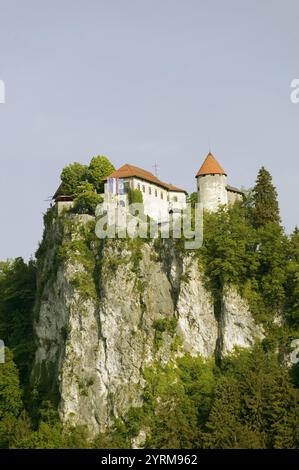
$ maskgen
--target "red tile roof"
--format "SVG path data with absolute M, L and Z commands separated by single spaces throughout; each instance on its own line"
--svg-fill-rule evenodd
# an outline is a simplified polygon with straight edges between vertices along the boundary
M 151 173 L 147 171 L 137 167 L 130 164 L 125 164 L 117 170 L 110 174 L 105 180 L 108 178 L 119 178 L 136 177 L 141 179 L 152 183 L 164 188 L 168 190 L 168 191 L 181 192 L 187 193 L 188 192 L 170 184 L 160 181 L 156 176 Z
M 210 151 L 203 163 L 196 175 L 196 177 L 211 174 L 219 174 L 226 175 L 225 171 L 223 169 L 212 154 Z

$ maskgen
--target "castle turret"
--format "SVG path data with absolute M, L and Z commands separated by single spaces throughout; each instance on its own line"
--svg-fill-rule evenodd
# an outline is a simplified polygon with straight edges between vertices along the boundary
M 227 205 L 228 201 L 227 190 L 227 175 L 210 151 L 196 175 L 197 185 L 198 202 L 203 204 L 203 208 L 212 212 L 217 211 L 220 205 Z

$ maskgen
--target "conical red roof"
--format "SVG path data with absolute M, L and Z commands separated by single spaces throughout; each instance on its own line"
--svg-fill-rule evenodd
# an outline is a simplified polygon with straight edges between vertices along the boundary
M 223 169 L 212 154 L 210 151 L 203 163 L 196 175 L 196 177 L 211 174 L 219 174 L 226 175 L 225 171 Z

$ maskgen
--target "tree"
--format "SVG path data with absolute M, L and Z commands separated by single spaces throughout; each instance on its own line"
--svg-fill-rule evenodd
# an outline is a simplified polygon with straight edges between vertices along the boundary
M 200 425 L 206 422 L 210 412 L 214 396 L 215 383 L 215 379 L 214 375 L 216 371 L 214 360 L 205 360 L 200 356 L 195 358 L 188 355 L 186 355 L 181 358 L 177 359 L 178 371 L 179 376 L 184 386 L 186 395 L 192 400 L 197 409 L 197 414 L 198 424 Z
M 214 400 L 209 417 L 204 427 L 203 440 L 205 447 L 214 448 L 292 448 L 298 446 L 298 431 L 296 431 L 296 422 L 298 411 L 298 392 L 293 388 L 285 368 L 279 364 L 276 354 L 265 352 L 260 344 L 256 344 L 251 351 L 245 350 L 237 351 L 223 360 L 221 368 L 221 374 L 217 379 L 217 383 Z
M 77 213 L 83 213 L 93 215 L 98 204 L 103 201 L 102 197 L 98 194 L 96 192 L 92 184 L 88 182 L 82 182 L 76 189 L 75 193 L 74 206 L 73 210 Z
M 286 284 L 286 309 L 288 317 L 289 323 L 292 327 L 299 328 L 299 229 L 296 227 L 290 238 L 289 243 L 289 257 L 288 264 L 286 272 L 287 279 Z
M 296 436 L 296 417 L 298 413 L 298 392 L 293 388 L 287 371 L 284 366 L 279 363 L 277 355 L 271 352 L 265 352 L 261 344 L 256 344 L 251 351 L 241 350 L 226 359 L 223 364 L 224 373 L 229 377 L 234 378 L 237 382 L 240 395 L 240 410 L 239 417 L 243 426 L 252 431 L 259 437 L 261 447 L 271 448 L 276 447 L 295 447 L 298 443 L 298 436 Z
M 194 404 L 180 389 L 173 386 L 173 394 L 169 394 L 167 397 L 163 397 L 163 401 L 156 406 L 156 412 L 153 418 L 151 434 L 148 438 L 146 444 L 146 448 L 171 449 L 177 449 L 196 448 L 198 444 L 197 409 Z
M 191 207 L 194 208 L 196 203 L 198 202 L 198 196 L 197 192 L 192 192 L 189 196 L 187 200 L 188 203 L 191 204 Z
M 13 261 L 5 262 L 0 262 L 0 337 L 13 352 L 15 362 L 19 370 L 20 378 L 23 388 L 28 385 L 34 351 L 33 328 L 33 307 L 35 298 L 36 284 L 36 264 L 33 260 L 26 264 L 22 258 L 17 258 Z
M 15 364 L 13 360 L 13 356 L 11 352 L 8 348 L 5 348 L 5 363 L 0 365 L 0 419 L 4 419 L 5 415 L 10 414 L 14 416 L 18 415 L 21 409 L 22 405 L 21 396 L 21 392 L 19 384 L 19 378 L 17 369 Z
M 16 419 L 20 412 L 22 407 L 21 392 L 18 373 L 16 366 L 13 360 L 13 356 L 11 352 L 8 348 L 5 348 L 5 363 L 0 365 L 0 448 L 8 447 L 10 439 L 16 424 Z
M 272 178 L 270 173 L 263 167 L 259 171 L 257 178 L 256 184 L 253 190 L 253 196 L 254 204 L 253 215 L 254 225 L 257 227 L 262 227 L 269 223 L 274 223 L 279 224 L 280 220 L 279 207 L 277 197 L 277 193 L 276 189 L 272 183 Z
M 228 377 L 224 376 L 219 379 L 215 394 L 215 400 L 213 404 L 209 418 L 206 424 L 206 431 L 203 436 L 204 446 L 208 448 L 236 448 L 240 447 L 239 442 L 240 433 L 242 426 L 240 420 L 240 389 L 237 380 L 233 377 Z
M 287 239 L 283 232 L 282 228 L 277 223 L 269 222 L 265 226 L 261 227 L 257 230 L 257 239 L 258 243 L 257 252 L 259 266 L 257 271 L 256 278 L 258 282 L 260 291 L 268 306 L 274 312 L 280 309 L 283 305 L 285 298 L 285 288 L 287 268 Z
M 256 256 L 254 251 L 255 241 L 255 234 L 251 226 L 246 222 L 243 208 L 241 203 L 236 203 L 228 209 L 222 207 L 217 213 L 206 213 L 204 221 L 204 236 L 203 245 L 200 249 L 199 253 L 203 261 L 213 289 L 221 290 L 225 283 L 232 283 L 236 285 L 244 284 L 245 280 L 253 276 L 256 270 Z
M 181 362 L 180 374 L 178 374 L 178 369 L 168 366 L 146 371 L 144 376 L 148 379 L 144 394 L 145 404 L 145 413 L 149 415 L 142 420 L 142 424 L 150 427 L 150 432 L 147 437 L 145 445 L 148 448 L 194 448 L 198 446 L 199 436 L 197 424 L 198 409 L 196 401 L 186 393 L 186 386 L 182 379 L 185 378 L 189 382 L 186 370 L 187 364 L 193 362 L 193 359 Z
M 62 170 L 61 177 L 63 192 L 66 194 L 73 196 L 76 192 L 79 186 L 83 181 L 87 179 L 87 167 L 79 163 L 75 162 L 67 166 Z
M 25 449 L 54 449 L 65 448 L 67 447 L 64 434 L 63 429 L 62 423 L 58 422 L 54 424 L 49 424 L 42 421 L 39 425 L 38 430 L 30 433 L 15 443 L 15 447 Z
M 111 162 L 107 157 L 98 155 L 100 156 L 93 157 L 90 163 L 88 170 L 88 180 L 94 187 L 98 193 L 104 193 L 104 179 L 112 173 L 115 169 Z

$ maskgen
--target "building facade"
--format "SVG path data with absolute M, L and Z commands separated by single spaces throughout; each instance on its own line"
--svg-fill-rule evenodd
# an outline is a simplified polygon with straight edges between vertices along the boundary
M 169 213 L 174 219 L 180 215 L 182 210 L 186 208 L 188 194 L 185 190 L 164 182 L 159 179 L 152 173 L 130 164 L 125 164 L 117 170 L 112 173 L 105 179 L 104 188 L 103 201 L 101 209 L 101 213 L 111 213 L 115 210 L 122 212 L 124 216 L 129 209 L 129 196 L 130 190 L 139 190 L 142 195 L 144 214 L 150 217 L 159 223 L 169 220 Z M 212 154 L 209 153 L 195 176 L 196 178 L 197 201 L 202 204 L 203 209 L 212 212 L 217 211 L 220 206 L 226 206 L 242 199 L 244 195 L 242 191 L 227 184 L 227 174 Z M 73 204 L 72 196 L 63 194 L 62 184 L 53 196 L 57 206 L 58 213 L 65 209 L 70 208 Z
M 186 191 L 164 182 L 160 180 L 153 174 L 142 169 L 128 164 L 126 164 L 114 172 L 106 179 L 105 184 L 103 210 L 108 212 L 112 208 L 122 208 L 127 211 L 129 204 L 128 194 L 130 190 L 139 190 L 142 194 L 144 214 L 156 221 L 162 223 L 168 219 L 170 213 L 174 214 L 178 213 L 186 207 L 187 195 Z

